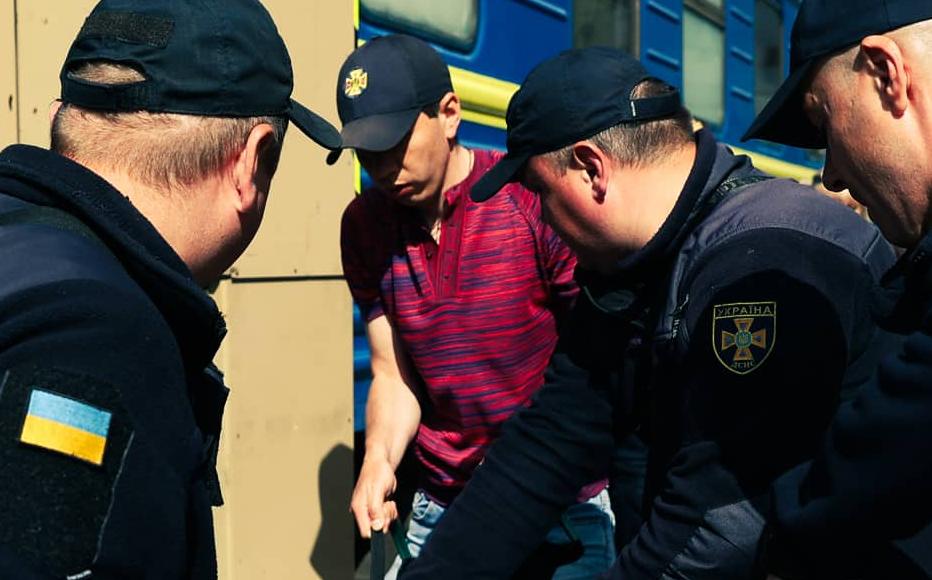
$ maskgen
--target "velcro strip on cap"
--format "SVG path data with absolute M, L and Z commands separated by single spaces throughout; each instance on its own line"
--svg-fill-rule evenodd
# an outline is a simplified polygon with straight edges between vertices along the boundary
M 673 92 L 659 96 L 630 100 L 630 120 L 645 121 L 660 118 L 672 116 L 678 113 L 681 108 L 680 96 L 677 90 Z
M 101 11 L 92 14 L 87 18 L 78 35 L 78 41 L 88 37 L 109 38 L 115 39 L 126 43 L 143 44 L 163 49 L 168 43 L 174 28 L 174 20 L 170 18 L 152 15 L 129 12 Z

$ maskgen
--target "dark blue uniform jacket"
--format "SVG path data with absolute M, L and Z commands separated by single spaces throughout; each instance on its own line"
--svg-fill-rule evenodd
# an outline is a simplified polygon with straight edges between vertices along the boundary
M 12 146 L 0 153 L 0 578 L 216 578 L 211 505 L 220 503 L 214 460 L 226 388 L 210 364 L 226 330 L 216 304 L 193 280 L 186 266 L 145 218 L 120 193 L 92 172 L 52 152 L 28 146 Z M 103 432 L 103 455 L 97 458 L 75 450 L 74 445 L 92 431 L 97 441 Z M 37 437 L 35 426 L 53 426 Z
M 611 276 L 577 270 L 582 292 L 569 327 L 561 330 L 561 346 L 532 405 L 509 421 L 461 496 L 453 503 L 406 578 L 508 578 L 540 541 L 579 487 L 603 471 L 615 442 L 635 429 L 650 447 L 645 496 L 645 524 L 621 552 L 610 574 L 615 578 L 738 579 L 752 575 L 770 484 L 779 474 L 811 456 L 841 397 L 846 397 L 869 378 L 883 347 L 871 315 L 883 303 L 873 294 L 878 279 L 893 263 L 893 253 L 874 227 L 843 206 L 788 180 L 768 179 L 701 130 L 694 167 L 669 218 L 644 248 L 622 261 Z
M 885 277 L 884 286 L 900 296 L 892 313 L 882 325 L 908 335 L 900 351 L 884 359 L 875 378 L 860 391 L 857 398 L 840 408 L 814 460 L 793 470 L 775 482 L 772 507 L 774 522 L 765 546 L 767 567 L 787 578 L 932 578 L 932 374 L 932 234 L 928 235 Z M 887 543 L 896 539 L 891 549 Z

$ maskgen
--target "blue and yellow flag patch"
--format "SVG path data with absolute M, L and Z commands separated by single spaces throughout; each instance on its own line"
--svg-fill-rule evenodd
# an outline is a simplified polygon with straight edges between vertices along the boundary
M 70 398 L 39 389 L 33 389 L 30 396 L 29 404 L 20 439 L 23 443 L 70 455 L 96 465 L 102 465 L 112 414 L 108 412 Z

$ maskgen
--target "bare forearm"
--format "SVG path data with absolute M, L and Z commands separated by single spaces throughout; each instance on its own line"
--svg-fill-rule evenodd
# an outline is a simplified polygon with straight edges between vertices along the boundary
M 366 409 L 366 460 L 378 459 L 387 461 L 393 469 L 397 468 L 407 447 L 416 435 L 421 416 L 419 401 L 404 382 L 397 379 L 375 377 L 372 383 Z

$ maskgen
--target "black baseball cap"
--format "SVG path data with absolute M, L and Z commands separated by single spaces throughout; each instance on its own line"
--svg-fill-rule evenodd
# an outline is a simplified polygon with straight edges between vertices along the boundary
M 419 113 L 424 107 L 438 102 L 447 93 L 453 90 L 448 68 L 438 53 L 428 44 L 416 38 L 405 35 L 388 35 L 370 40 L 350 54 L 340 69 L 336 90 L 338 114 L 343 125 L 342 134 L 342 147 L 378 152 L 391 149 L 410 131 Z M 329 161 L 335 161 L 336 155 L 331 154 Z
M 682 111 L 679 93 L 675 90 L 661 96 L 632 99 L 633 89 L 644 80 L 653 79 L 637 59 L 619 50 L 605 47 L 592 47 L 566 51 L 540 64 L 531 71 L 520 88 L 511 99 L 506 113 L 507 131 L 507 154 L 472 187 L 471 198 L 475 201 L 486 201 L 508 182 L 516 179 L 520 170 L 531 156 L 553 151 L 594 135 L 620 123 L 642 122 L 673 116 Z
M 118 112 L 143 111 L 227 117 L 284 116 L 314 141 L 328 149 L 340 147 L 340 134 L 331 124 L 291 98 L 293 79 L 291 63 L 286 47 L 266 9 L 257 0 L 101 0 L 86 19 L 67 56 L 60 75 L 62 101 L 89 109 Z M 77 65 L 88 61 L 106 61 L 131 66 L 144 76 L 145 80 L 130 84 L 105 85 L 78 79 L 71 74 Z
M 741 139 L 763 139 L 794 146 L 810 148 L 825 148 L 824 139 L 809 122 L 803 108 L 803 92 L 810 76 L 821 58 L 841 51 L 857 44 L 866 36 L 884 33 L 914 23 L 932 18 L 932 0 L 803 0 L 791 33 L 790 73 Z

